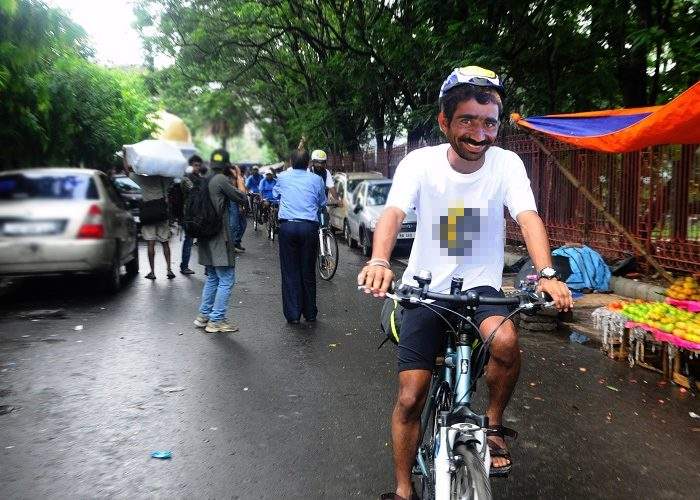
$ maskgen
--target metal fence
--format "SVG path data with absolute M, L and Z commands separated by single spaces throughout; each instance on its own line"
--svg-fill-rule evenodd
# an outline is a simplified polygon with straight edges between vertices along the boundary
M 559 161 L 563 163 L 644 246 L 666 269 L 684 272 L 700 272 L 700 145 L 673 145 L 654 147 L 624 154 L 606 154 L 581 149 L 549 139 L 546 144 Z M 634 254 L 631 246 L 560 172 L 526 133 L 515 132 L 507 135 L 501 141 L 503 146 L 519 154 L 528 172 L 540 214 L 546 225 L 552 245 L 558 246 L 567 243 L 586 243 L 610 260 Z M 412 150 L 432 144 L 424 143 L 395 146 L 390 152 L 369 150 L 351 156 L 329 155 L 329 166 L 334 171 L 378 171 L 391 178 L 401 158 Z M 516 224 L 508 216 L 506 230 L 509 243 L 522 243 L 522 236 Z

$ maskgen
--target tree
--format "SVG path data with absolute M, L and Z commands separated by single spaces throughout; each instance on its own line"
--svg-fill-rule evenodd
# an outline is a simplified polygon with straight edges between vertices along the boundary
M 204 130 L 219 139 L 222 148 L 226 148 L 228 139 L 240 133 L 251 115 L 246 106 L 231 89 L 224 87 L 219 84 L 211 84 L 201 85 L 201 81 L 193 81 L 176 68 L 168 68 L 152 73 L 150 78 L 151 86 L 165 108 L 183 118 L 192 130 Z
M 390 150 L 396 135 L 406 130 L 410 141 L 439 135 L 435 122 L 439 85 L 452 68 L 472 63 L 493 69 L 502 76 L 508 91 L 507 108 L 529 114 L 579 111 L 593 108 L 654 104 L 675 95 L 700 77 L 700 25 L 697 6 L 692 0 L 604 0 L 593 3 L 580 0 L 532 0 L 527 2 L 438 0 L 414 0 L 337 2 L 332 0 L 195 0 L 186 3 L 163 0 L 141 0 L 161 34 L 147 39 L 150 45 L 174 57 L 178 70 L 199 86 L 218 81 L 258 121 L 266 139 L 279 150 L 295 146 L 300 136 L 308 137 L 310 144 L 325 144 L 337 152 L 355 152 L 372 137 L 378 150 Z
M 152 128 L 146 117 L 154 108 L 139 75 L 101 68 L 90 61 L 92 50 L 87 44 L 84 30 L 61 12 L 35 0 L 20 0 L 13 2 L 0 1 L 0 168 L 29 166 L 51 162 L 103 166 L 110 163 L 114 153 L 123 144 L 137 141 L 147 137 Z

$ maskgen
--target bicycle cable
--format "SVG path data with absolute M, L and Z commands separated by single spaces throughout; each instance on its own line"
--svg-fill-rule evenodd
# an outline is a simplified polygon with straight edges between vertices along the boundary
M 525 310 L 527 306 L 519 306 L 512 312 L 502 320 L 483 343 L 481 351 L 474 366 L 479 369 L 473 371 L 477 375 L 482 369 L 487 355 L 490 351 L 490 347 L 497 332 L 505 322 L 511 319 L 517 314 Z M 441 314 L 433 309 L 435 307 L 449 312 L 465 320 L 479 333 L 479 327 L 468 317 L 447 307 L 436 304 L 427 304 L 423 302 L 417 302 L 421 305 L 427 308 L 442 318 L 451 330 L 451 333 L 456 335 L 457 331 L 447 319 Z M 474 390 L 479 377 L 475 376 L 469 389 L 469 393 Z M 457 386 L 462 374 L 460 370 L 455 382 L 455 386 Z M 404 346 L 415 353 L 418 354 L 415 350 Z
M 478 332 L 478 328 L 475 324 L 469 317 L 465 316 L 460 313 L 449 308 L 434 303 L 430 304 L 427 304 L 423 302 L 417 302 L 427 308 L 442 318 L 447 324 L 453 334 L 457 336 L 457 331 L 447 319 L 441 314 L 432 308 L 435 307 L 442 309 L 454 314 L 470 323 L 476 330 Z M 462 374 L 460 370 L 455 381 L 455 386 L 457 386 Z M 418 353 L 413 349 L 407 348 L 415 353 Z M 471 393 L 471 387 L 470 390 Z
M 479 369 L 477 373 L 483 369 L 486 356 L 490 352 L 490 348 L 492 341 L 496 334 L 498 330 L 505 322 L 509 320 L 519 313 L 527 308 L 524 306 L 518 306 L 514 311 L 504 318 L 492 332 L 489 336 L 487 340 L 483 343 L 482 350 L 477 359 L 476 365 Z M 470 392 L 474 390 L 479 377 L 475 377 L 470 388 Z

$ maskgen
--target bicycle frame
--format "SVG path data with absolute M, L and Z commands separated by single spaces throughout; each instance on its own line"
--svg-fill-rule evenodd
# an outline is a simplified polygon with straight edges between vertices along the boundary
M 420 423 L 421 444 L 418 448 L 413 474 L 422 476 L 423 498 L 432 499 L 451 498 L 453 493 L 468 494 L 469 498 L 491 498 L 490 481 L 491 458 L 487 440 L 489 425 L 488 417 L 471 411 L 472 396 L 478 379 L 488 362 L 490 345 L 499 328 L 517 313 L 535 311 L 540 307 L 553 307 L 554 301 L 547 302 L 535 294 L 536 279 L 521 283 L 521 292 L 511 297 L 481 297 L 475 290 L 463 292 L 463 278 L 452 277 L 449 294 L 429 291 L 428 287 L 432 278 L 430 271 L 421 270 L 413 277 L 419 286 L 403 284 L 385 296 L 405 304 L 426 307 L 439 316 L 448 324 L 448 338 L 442 361 L 437 360 Z M 516 306 L 482 342 L 478 326 L 472 321 L 475 308 L 481 304 Z M 456 329 L 440 310 L 446 311 L 457 318 Z M 457 305 L 456 309 L 442 306 L 439 301 L 446 301 Z M 358 289 L 368 290 L 368 286 L 360 285 Z M 433 425 L 429 428 L 432 417 Z
M 431 469 L 434 476 L 434 499 L 449 498 L 452 484 L 452 477 L 458 465 L 453 452 L 455 445 L 460 442 L 474 443 L 488 474 L 490 455 L 486 440 L 487 417 L 474 413 L 470 407 L 474 387 L 471 382 L 480 374 L 475 373 L 476 368 L 472 362 L 474 340 L 480 339 L 478 332 L 464 320 L 460 319 L 455 334 L 449 336 L 442 366 L 438 366 L 434 371 L 430 389 L 421 421 L 421 437 L 432 430 L 427 429 L 431 417 L 438 408 L 437 421 L 433 423 L 437 431 L 431 435 L 430 445 L 433 449 L 427 449 L 425 445 L 419 447 L 416 460 L 421 473 L 427 478 L 431 478 Z
M 319 256 L 324 257 L 332 254 L 331 250 L 329 247 L 329 240 L 324 237 L 327 233 L 331 233 L 332 231 L 329 225 L 328 226 L 327 214 L 324 210 L 320 210 L 318 215 L 319 223 L 319 229 L 318 233 L 319 239 Z
M 324 234 L 326 230 L 325 228 L 321 226 L 318 233 L 319 237 L 319 254 L 324 257 L 328 255 L 330 251 L 327 244 L 326 238 L 324 238 Z

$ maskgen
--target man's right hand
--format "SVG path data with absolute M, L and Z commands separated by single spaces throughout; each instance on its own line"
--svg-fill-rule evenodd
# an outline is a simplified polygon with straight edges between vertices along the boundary
M 361 271 L 358 276 L 358 285 L 365 287 L 364 292 L 368 294 L 371 293 L 374 297 L 383 298 L 390 287 L 394 279 L 394 274 L 392 270 L 379 265 L 366 265 Z

